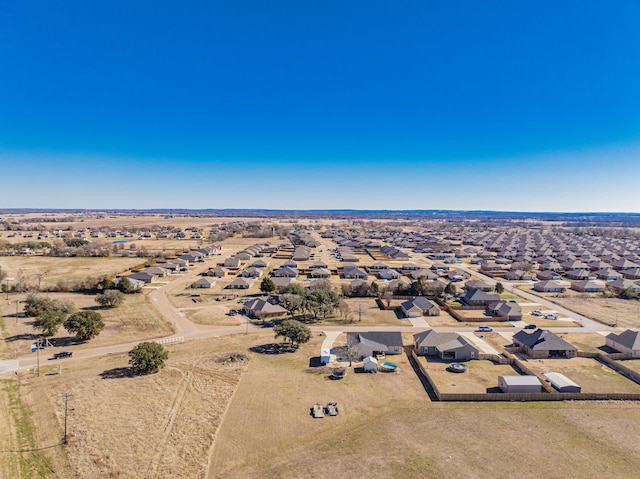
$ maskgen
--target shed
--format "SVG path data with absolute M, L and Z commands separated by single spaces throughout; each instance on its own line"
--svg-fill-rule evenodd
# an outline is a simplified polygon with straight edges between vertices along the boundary
M 541 392 L 541 388 L 542 386 L 539 380 L 536 376 L 498 376 L 498 385 L 501 391 L 505 393 L 537 393 Z
M 581 393 L 581 387 L 567 377 L 560 373 L 552 372 L 542 374 L 544 378 L 549 381 L 554 388 L 559 392 L 564 393 Z
M 378 361 L 375 357 L 369 356 L 368 356 L 364 358 L 363 363 L 363 368 L 365 372 L 377 372 Z

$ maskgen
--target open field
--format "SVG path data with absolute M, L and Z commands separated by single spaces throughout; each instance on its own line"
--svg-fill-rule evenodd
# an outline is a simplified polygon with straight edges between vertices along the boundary
M 607 324 L 617 324 L 618 327 L 631 328 L 637 329 L 640 328 L 640 301 L 634 300 L 625 300 L 614 298 L 597 297 L 575 297 L 553 298 L 553 300 L 562 306 L 583 315 L 597 320 Z
M 95 295 L 91 295 L 79 293 L 46 293 L 50 299 L 70 300 L 78 310 L 95 310 L 101 314 L 106 326 L 99 336 L 85 343 L 74 344 L 68 332 L 61 327 L 57 334 L 50 338 L 53 344 L 65 347 L 71 346 L 72 351 L 129 342 L 140 339 L 155 338 L 170 334 L 173 330 L 171 325 L 153 308 L 149 304 L 145 294 L 136 294 L 126 295 L 124 304 L 116 308 L 102 309 L 95 302 Z M 0 313 L 4 314 L 5 343 L 6 347 L 5 357 L 12 358 L 28 353 L 32 341 L 31 334 L 40 333 L 31 326 L 32 318 L 19 317 L 16 323 L 15 318 L 15 303 L 7 303 L 3 298 L 0 302 Z M 24 301 L 26 294 L 12 294 L 11 301 L 18 299 Z
M 432 477 L 452 476 L 466 478 L 511 476 L 522 478 L 563 478 L 568 472 L 575 477 L 632 477 L 640 464 L 640 444 L 628 437 L 638 437 L 634 421 L 640 420 L 640 408 L 630 403 L 431 403 L 405 357 L 388 357 L 402 366 L 396 374 L 354 374 L 352 368 L 343 381 L 328 381 L 326 369 L 309 369 L 308 357 L 315 354 L 321 338 L 314 338 L 312 344 L 304 346 L 296 353 L 283 355 L 255 355 L 242 379 L 213 449 L 209 478 L 284 477 L 359 477 L 363 471 L 371 478 Z M 341 415 L 333 418 L 312 419 L 308 411 L 315 402 L 338 401 Z M 521 468 L 522 448 L 515 446 L 525 440 L 527 452 L 527 468 Z M 255 391 L 269 391 L 259 396 Z
M 616 324 L 620 327 L 629 328 L 640 328 L 640 301 L 634 300 L 624 300 L 616 298 L 606 298 L 600 295 L 579 293 L 568 290 L 567 293 L 560 294 L 552 293 L 538 293 L 529 288 L 522 288 L 526 291 L 556 303 L 565 308 L 608 325 L 611 324 Z
M 10 282 L 8 286 L 13 287 L 20 275 L 22 269 L 26 287 L 36 288 L 41 274 L 41 290 L 56 287 L 59 282 L 83 282 L 88 278 L 95 280 L 102 276 L 110 276 L 144 264 L 146 260 L 145 258 L 134 258 L 112 257 L 105 258 L 85 257 L 60 257 L 38 256 L 1 256 L 0 265 L 9 277 L 13 277 L 14 281 Z
M 165 477 L 189 479 L 206 476 L 209 449 L 217 427 L 245 366 L 244 362 L 225 364 L 218 362 L 219 352 L 245 349 L 232 338 L 204 341 L 169 347 L 170 358 L 166 369 L 155 375 L 132 377 L 128 375 L 127 356 L 122 354 L 80 362 L 69 359 L 62 375 L 47 375 L 37 378 L 24 371 L 17 380 L 6 380 L 1 395 L 3 405 L 13 398 L 6 389 L 19 387 L 22 400 L 27 404 L 33 422 L 38 418 L 38 427 L 31 423 L 30 428 L 46 434 L 31 441 L 31 447 L 42 447 L 57 444 L 63 436 L 63 393 L 69 393 L 69 444 L 65 448 L 66 457 L 58 457 L 60 448 L 46 449 L 37 454 L 25 455 L 29 462 L 22 461 L 19 456 L 0 455 L 0 477 L 111 477 L 134 478 Z M 48 468 L 47 473 L 37 475 L 27 471 L 37 459 L 40 469 Z
M 438 358 L 421 356 L 420 355 L 419 360 L 425 367 L 429 375 L 441 393 L 464 393 L 483 394 L 488 392 L 487 389 L 496 388 L 498 384 L 498 376 L 503 375 L 518 375 L 512 366 L 495 364 L 488 360 L 476 360 L 465 362 L 469 369 L 464 373 L 453 373 L 446 370 L 451 361 L 443 361 Z
M 548 372 L 558 372 L 563 374 L 581 386 L 583 393 L 640 393 L 640 385 L 626 378 L 612 369 L 591 358 L 576 357 L 568 359 L 528 359 L 524 363 L 533 373 L 540 374 Z
M 605 351 L 601 348 L 605 345 L 606 337 L 603 335 L 597 333 L 587 332 L 582 332 L 578 333 L 559 333 L 558 335 L 576 347 L 581 351 L 599 353 L 604 353 Z

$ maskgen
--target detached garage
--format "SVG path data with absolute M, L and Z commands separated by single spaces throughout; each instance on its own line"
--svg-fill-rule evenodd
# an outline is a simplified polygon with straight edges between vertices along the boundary
M 544 373 L 543 375 L 545 379 L 549 381 L 554 388 L 559 392 L 564 393 L 581 393 L 581 387 L 567 377 L 560 373 L 551 372 L 549 373 Z
M 498 376 L 498 386 L 503 393 L 537 393 L 541 392 L 542 386 L 539 380 L 536 376 Z

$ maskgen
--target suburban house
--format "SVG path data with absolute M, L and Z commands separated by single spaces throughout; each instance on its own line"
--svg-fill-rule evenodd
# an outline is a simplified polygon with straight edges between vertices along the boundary
M 273 272 L 273 277 L 281 277 L 296 278 L 298 275 L 298 270 L 294 268 L 287 266 L 282 266 Z
M 252 285 L 254 281 L 252 280 L 254 279 L 248 278 L 238 277 L 233 281 L 226 286 L 227 289 L 249 289 Z
M 475 290 L 480 290 L 486 292 L 490 292 L 494 289 L 493 285 L 481 280 L 470 280 L 464 283 L 464 288 L 466 291 Z
M 140 271 L 127 276 L 130 279 L 137 280 L 141 281 L 145 283 L 151 283 L 157 281 L 158 276 L 155 274 L 150 273 L 145 271 Z
M 542 281 L 561 280 L 562 278 L 561 274 L 556 271 L 550 270 L 541 270 L 536 273 L 536 275 L 537 279 Z
M 538 328 L 538 329 L 529 334 L 525 330 L 521 330 L 513 336 L 513 343 L 524 348 L 524 351 L 529 357 L 537 359 L 550 358 L 568 358 L 577 356 L 577 348 L 552 332 Z
M 353 267 L 345 267 L 343 271 L 343 275 L 345 279 L 360 279 L 365 280 L 368 278 L 368 274 L 363 270 L 359 268 L 351 266 Z
M 403 345 L 402 340 L 402 336 L 400 332 L 347 332 L 347 342 L 356 341 L 358 348 L 359 357 L 362 358 L 369 356 L 377 357 L 383 355 L 394 355 L 401 354 Z
M 269 263 L 263 259 L 259 259 L 257 260 L 251 264 L 251 267 L 258 268 L 265 268 L 267 267 Z
M 255 278 L 259 278 L 263 275 L 263 271 L 261 269 L 254 267 L 250 267 L 243 271 L 242 271 L 241 275 L 242 277 Z
M 243 303 L 243 310 L 247 313 L 259 319 L 263 319 L 271 317 L 281 316 L 287 313 L 287 310 L 281 306 L 272 304 L 262 298 L 254 298 Z
M 640 358 L 640 331 L 636 331 L 628 329 L 619 334 L 611 333 L 606 336 L 606 345 L 622 353 L 630 353 L 633 358 Z
M 566 290 L 566 288 L 560 284 L 550 280 L 546 281 L 539 281 L 534 285 L 533 290 L 540 292 L 547 292 L 564 293 Z
M 401 309 L 404 315 L 408 318 L 426 316 L 436 316 L 440 315 L 440 309 L 433 303 L 424 297 L 416 297 L 401 303 Z
M 377 276 L 379 279 L 386 280 L 392 280 L 400 278 L 401 275 L 396 270 L 390 269 L 383 269 L 378 271 Z
M 327 269 L 327 268 L 322 268 L 320 267 L 312 269 L 309 276 L 312 278 L 330 278 L 331 274 L 330 270 Z
M 605 289 L 603 285 L 589 280 L 583 280 L 577 281 L 572 282 L 570 288 L 576 291 L 581 292 L 585 292 L 589 293 L 590 292 L 595 293 L 600 292 Z
M 132 276 L 127 276 L 128 279 L 131 287 L 133 291 L 138 291 L 144 286 L 145 282 L 131 277 Z M 113 281 L 114 286 L 118 286 L 122 278 L 119 277 L 115 279 Z
M 216 280 L 215 279 L 210 277 L 204 276 L 199 279 L 193 283 L 196 288 L 211 288 L 216 284 Z
M 492 303 L 500 301 L 500 296 L 497 294 L 489 294 L 481 290 L 468 290 L 461 298 L 460 296 L 461 301 L 465 303 L 470 306 L 487 306 Z
M 154 274 L 159 277 L 164 277 L 168 275 L 170 271 L 168 269 L 156 266 L 151 266 L 149 267 L 144 269 L 143 271 L 148 272 L 146 273 Z
M 432 356 L 438 356 L 444 360 L 451 360 L 464 361 L 478 358 L 479 350 L 471 344 L 463 337 L 456 333 L 439 333 L 432 329 L 414 335 L 414 349 L 417 355 Z
M 620 271 L 624 278 L 635 280 L 640 279 L 640 267 L 636 267 L 632 268 L 623 270 Z
M 239 269 L 241 265 L 241 261 L 239 258 L 235 257 L 230 257 L 225 259 L 223 265 L 225 268 L 234 270 Z
M 628 289 L 640 294 L 640 285 L 637 284 L 630 280 L 620 278 L 606 283 L 606 288 L 610 289 L 614 291 L 622 291 Z
M 329 265 L 325 262 L 321 260 L 319 260 L 315 262 L 308 268 L 313 269 L 327 269 Z
M 510 321 L 522 321 L 522 310 L 520 304 L 515 300 L 509 300 L 507 301 L 501 301 L 494 303 L 489 306 L 489 312 L 494 316 L 501 318 L 505 318 Z
M 209 269 L 206 274 L 208 276 L 213 276 L 218 278 L 222 278 L 226 276 L 227 275 L 229 271 L 225 268 L 221 266 L 217 266 L 217 267 Z
M 288 286 L 293 282 L 293 278 L 285 277 L 273 277 L 272 280 L 276 288 L 282 288 Z

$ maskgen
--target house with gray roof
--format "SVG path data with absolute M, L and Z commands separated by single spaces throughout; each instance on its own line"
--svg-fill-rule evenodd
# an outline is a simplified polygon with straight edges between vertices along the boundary
M 463 337 L 456 333 L 439 333 L 432 329 L 414 335 L 414 349 L 417 355 L 432 356 L 437 356 L 444 360 L 464 361 L 478 358 L 480 351 Z
M 525 354 L 532 358 L 538 359 L 549 358 L 569 358 L 577 356 L 577 348 L 552 332 L 538 328 L 533 332 L 529 334 L 524 330 L 521 330 L 513 336 L 513 343 L 524 348 Z
M 497 317 L 511 321 L 522 321 L 522 310 L 520 304 L 515 300 L 509 300 L 507 301 L 501 301 L 494 303 L 489 306 L 489 313 Z
M 600 292 L 605 289 L 604 285 L 595 282 L 590 280 L 583 280 L 577 281 L 572 282 L 570 287 L 571 289 L 579 292 L 596 293 Z
M 408 318 L 426 316 L 436 316 L 440 315 L 440 308 L 436 305 L 424 297 L 420 296 L 406 301 L 401 304 L 401 309 L 404 315 Z
M 637 331 L 628 329 L 619 334 L 611 333 L 606 336 L 606 345 L 622 353 L 630 353 L 633 358 L 640 358 L 640 331 Z
M 358 351 L 360 359 L 369 356 L 377 357 L 383 355 L 394 355 L 401 354 L 403 350 L 402 336 L 400 332 L 390 332 L 375 331 L 371 332 L 347 332 L 347 341 L 355 340 L 358 346 Z
M 469 290 L 460 298 L 465 304 L 472 306 L 487 306 L 492 303 L 500 301 L 500 296 L 497 294 L 489 294 L 481 290 Z
M 564 286 L 556 282 L 548 280 L 549 281 L 539 281 L 534 285 L 533 290 L 540 292 L 548 292 L 563 293 L 567 290 Z
M 244 303 L 242 309 L 247 313 L 259 319 L 281 316 L 287 314 L 287 310 L 279 305 L 270 303 L 266 300 L 262 298 L 252 298 Z
M 273 277 L 281 277 L 296 278 L 298 275 L 298 270 L 288 266 L 282 266 L 282 267 L 273 272 Z
M 211 277 L 203 276 L 193 283 L 193 285 L 197 288 L 211 288 L 216 284 L 216 280 L 215 279 Z
M 233 281 L 226 286 L 227 289 L 249 289 L 252 285 L 254 281 L 253 279 L 249 278 L 238 277 Z

